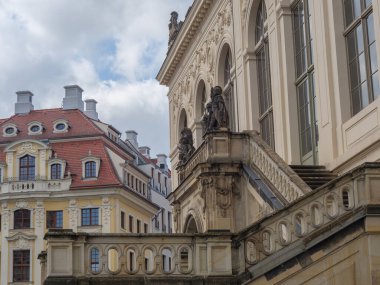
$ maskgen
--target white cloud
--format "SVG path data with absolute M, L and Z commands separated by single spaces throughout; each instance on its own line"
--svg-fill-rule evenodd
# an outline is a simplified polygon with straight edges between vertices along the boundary
M 64 93 L 63 86 L 70 84 L 78 84 L 85 90 L 84 97 L 94 98 L 99 102 L 98 109 L 102 120 L 115 126 L 121 130 L 134 129 L 139 133 L 139 143 L 152 146 L 153 152 L 168 152 L 168 104 L 166 96 L 167 89 L 159 85 L 154 78 L 165 56 L 168 37 L 168 23 L 171 11 L 177 10 L 182 19 L 193 0 L 114 0 L 110 1 L 92 0 L 70 0 L 60 1 L 42 0 L 14 1 L 0 0 L 0 100 L 5 103 L 0 104 L 0 117 L 6 117 L 12 114 L 17 90 L 31 90 L 35 95 L 33 99 L 36 109 L 60 106 Z

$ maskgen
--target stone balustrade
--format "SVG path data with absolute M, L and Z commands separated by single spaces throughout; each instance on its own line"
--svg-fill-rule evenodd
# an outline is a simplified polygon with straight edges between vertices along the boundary
M 29 191 L 60 191 L 69 190 L 71 183 L 71 178 L 67 179 L 57 180 L 41 180 L 19 181 L 15 180 L 17 179 L 12 179 L 8 180 L 0 185 L 1 193 L 11 193 Z
M 269 181 L 283 196 L 289 202 L 293 201 L 312 190 L 309 187 L 261 138 L 256 132 L 237 133 L 233 133 L 226 131 L 219 131 L 210 133 L 206 135 L 203 142 L 185 164 L 177 169 L 179 174 L 180 183 L 192 174 L 196 167 L 203 163 L 223 163 L 238 162 L 245 163 L 261 172 Z
M 287 206 L 273 215 L 255 223 L 245 232 L 240 233 L 233 243 L 243 245 L 246 267 L 256 276 L 265 273 L 264 271 L 280 265 L 292 255 L 295 256 L 314 244 L 320 242 L 321 236 L 316 241 L 312 240 L 321 233 L 325 233 L 322 238 L 326 238 L 353 222 L 353 220 L 361 218 L 366 215 L 365 208 L 378 203 L 378 199 L 371 201 L 368 197 L 377 197 L 371 184 L 380 180 L 380 164 L 367 164 L 328 184 L 322 189 L 307 194 L 300 200 Z
M 266 144 L 256 132 L 249 132 L 250 155 L 249 159 L 249 163 L 251 167 L 259 169 L 262 173 L 283 196 L 289 202 L 294 201 L 311 190 L 302 179 L 300 179 L 296 173 Z
M 231 276 L 231 237 L 225 233 L 212 233 L 205 235 L 199 235 L 179 234 L 175 235 L 153 234 L 102 234 L 74 233 L 68 229 L 54 232 L 48 232 L 45 237 L 47 241 L 47 273 L 48 277 L 58 276 L 62 277 L 67 276 L 97 278 L 111 275 L 116 277 L 139 276 L 171 277 L 180 276 Z

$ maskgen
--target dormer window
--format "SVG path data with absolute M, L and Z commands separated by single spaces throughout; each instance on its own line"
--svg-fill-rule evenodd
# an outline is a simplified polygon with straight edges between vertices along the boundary
M 39 122 L 32 122 L 28 124 L 28 134 L 31 135 L 38 135 L 42 134 L 43 131 L 43 127 L 41 123 Z
M 58 120 L 54 122 L 54 131 L 52 132 L 56 133 L 67 132 L 69 127 L 68 122 L 65 120 Z
M 82 175 L 83 179 L 95 179 L 99 176 L 100 162 L 100 158 L 92 156 L 91 153 L 92 152 L 89 152 L 89 156 L 83 159 L 82 160 Z
M 66 166 L 66 162 L 63 160 L 56 157 L 56 155 L 55 154 L 55 158 L 50 159 L 48 162 L 48 177 L 53 180 L 62 179 L 64 179 L 64 175 Z
M 34 180 L 35 178 L 35 157 L 34 157 L 30 155 L 26 155 L 20 158 L 19 174 L 19 178 L 21 181 L 30 180 Z
M 18 131 L 15 125 L 13 124 L 9 124 L 3 127 L 3 136 L 5 137 L 9 137 L 16 136 Z
M 51 165 L 51 179 L 61 179 L 62 173 L 62 168 L 61 164 L 56 163 Z
M 85 163 L 85 178 L 95 178 L 96 176 L 96 162 L 94 161 L 89 161 Z

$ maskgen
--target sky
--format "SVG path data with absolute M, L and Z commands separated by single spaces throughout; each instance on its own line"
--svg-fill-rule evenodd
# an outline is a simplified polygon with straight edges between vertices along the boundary
M 169 153 L 169 133 L 167 88 L 159 85 L 155 78 L 166 56 L 168 39 L 168 25 L 171 11 L 178 11 L 179 20 L 183 20 L 192 0 L 42 0 L 0 0 L 0 118 L 5 118 L 14 114 L 14 104 L 16 100 L 16 91 L 30 90 L 33 94 L 34 110 L 61 107 L 64 94 L 64 86 L 76 84 L 84 89 L 83 99 L 94 99 L 98 101 L 97 108 L 100 120 L 112 125 L 122 132 L 124 140 L 126 130 L 135 130 L 138 134 L 139 146 L 147 145 L 151 147 L 152 154 Z

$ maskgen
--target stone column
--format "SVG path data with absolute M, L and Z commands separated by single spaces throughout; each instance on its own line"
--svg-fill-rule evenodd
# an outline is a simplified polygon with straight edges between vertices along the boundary
M 1 254 L 1 284 L 8 284 L 8 278 L 9 258 L 9 247 L 8 242 L 6 238 L 9 234 L 10 220 L 10 209 L 9 211 L 7 202 L 3 202 L 2 204 L 1 211 L 1 237 L 2 241 Z

